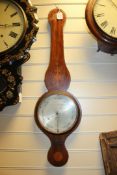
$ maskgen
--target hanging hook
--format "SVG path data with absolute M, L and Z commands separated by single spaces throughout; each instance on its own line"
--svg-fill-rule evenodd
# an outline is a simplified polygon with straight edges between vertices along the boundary
M 58 8 L 59 12 L 61 11 L 58 5 L 56 4 L 54 4 L 57 10 Z

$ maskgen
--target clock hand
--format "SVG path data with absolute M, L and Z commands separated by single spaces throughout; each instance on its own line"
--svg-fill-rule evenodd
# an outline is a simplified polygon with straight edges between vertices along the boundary
M 117 5 L 111 0 L 112 4 L 117 8 Z

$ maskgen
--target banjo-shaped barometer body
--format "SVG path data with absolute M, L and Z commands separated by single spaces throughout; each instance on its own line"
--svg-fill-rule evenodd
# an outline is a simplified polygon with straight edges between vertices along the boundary
M 69 87 L 71 79 L 70 74 L 66 66 L 64 58 L 63 34 L 63 28 L 66 20 L 66 16 L 64 12 L 57 8 L 55 9 L 54 9 L 49 13 L 48 18 L 50 24 L 51 30 L 51 48 L 50 61 L 49 66 L 46 72 L 45 79 L 45 83 L 46 87 L 48 90 L 38 101 L 35 108 L 35 120 L 37 125 L 49 138 L 51 142 L 51 146 L 48 152 L 48 160 L 52 165 L 57 166 L 63 166 L 68 160 L 68 152 L 65 146 L 65 141 L 68 136 L 77 128 L 80 122 L 81 118 L 81 108 L 79 103 L 75 97 L 67 91 Z

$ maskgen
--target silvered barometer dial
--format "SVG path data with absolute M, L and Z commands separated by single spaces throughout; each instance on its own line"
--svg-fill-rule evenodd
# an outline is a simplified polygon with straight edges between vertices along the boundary
M 17 2 L 10 0 L 1 0 L 0 3 L 0 53 L 6 52 L 12 49 L 18 45 L 20 43 L 24 36 L 27 28 L 28 23 L 27 22 L 26 16 L 23 10 L 17 3 Z
M 49 132 L 56 134 L 59 134 L 67 132 L 72 128 L 73 128 L 76 123 L 77 123 L 77 119 L 79 115 L 80 111 L 77 100 L 69 93 L 68 92 L 56 91 L 51 91 L 53 92 L 46 93 L 39 101 L 37 105 L 36 114 L 37 112 L 37 122 L 41 124 L 44 128 L 46 130 Z M 80 116 L 79 119 L 80 121 Z

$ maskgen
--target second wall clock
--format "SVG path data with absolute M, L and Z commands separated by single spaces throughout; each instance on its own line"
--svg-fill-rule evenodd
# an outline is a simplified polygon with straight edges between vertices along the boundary
M 112 54 L 116 54 L 117 52 L 117 15 L 117 1 L 113 0 L 89 0 L 87 5 L 85 14 L 86 18 L 86 21 L 89 28 L 92 33 L 96 38 L 98 42 L 98 50 L 100 50 L 104 52 Z

